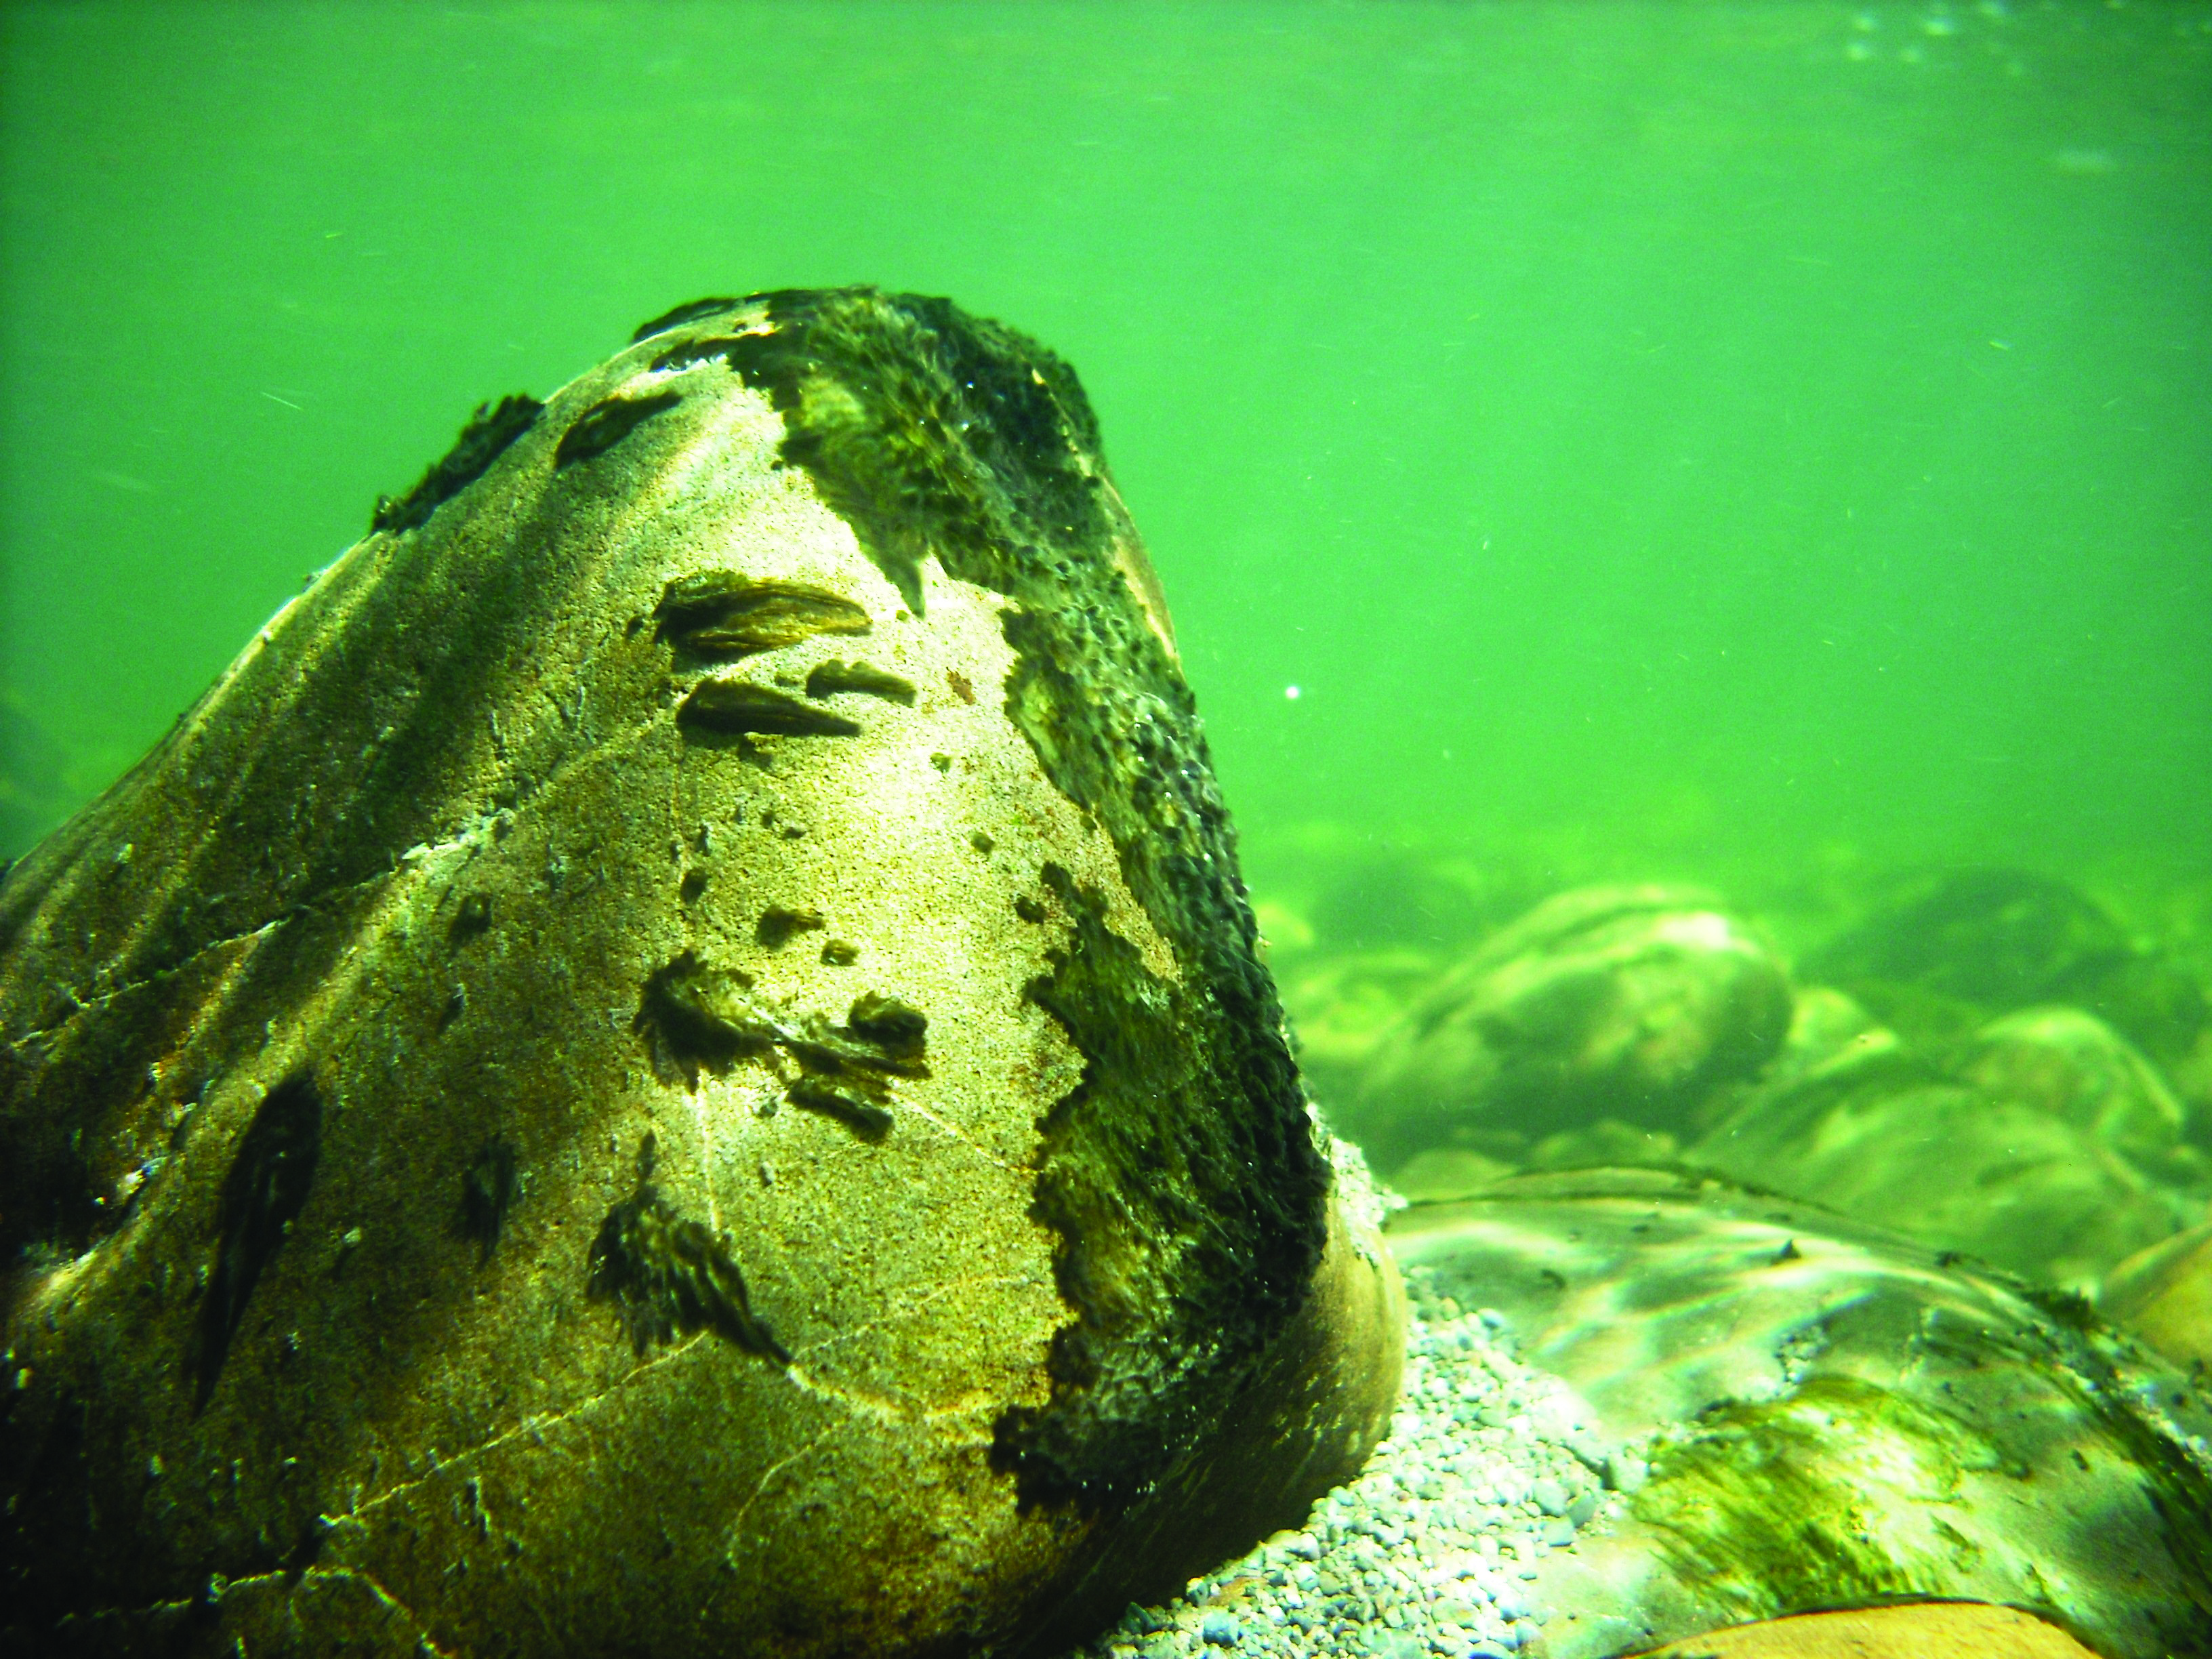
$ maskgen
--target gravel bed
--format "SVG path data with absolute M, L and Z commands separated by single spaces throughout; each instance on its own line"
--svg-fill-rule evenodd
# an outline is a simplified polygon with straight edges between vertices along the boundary
M 1601 1444 L 1588 1425 L 1595 1419 L 1565 1382 L 1517 1362 L 1504 1318 L 1492 1310 L 1464 1310 L 1416 1270 L 1407 1277 L 1413 1303 L 1405 1388 L 1391 1431 L 1356 1480 L 1324 1496 L 1299 1530 L 1279 1533 L 1248 1555 L 1195 1581 L 1165 1607 L 1131 1609 L 1114 1632 L 1075 1651 L 1085 1659 L 1242 1659 L 1259 1656 L 1376 1656 L 1377 1659 L 1532 1659 L 1544 1651 L 1546 1626 L 1571 1613 L 1536 1604 L 1531 1583 L 1549 1551 L 1572 1548 L 1579 1533 L 1599 1527 L 1645 1472 L 1632 1449 Z

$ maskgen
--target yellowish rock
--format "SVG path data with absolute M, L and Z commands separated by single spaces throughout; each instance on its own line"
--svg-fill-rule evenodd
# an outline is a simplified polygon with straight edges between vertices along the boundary
M 2091 1650 L 2052 1625 L 2013 1608 L 1956 1601 L 1818 1613 L 1717 1630 L 1652 1651 L 1649 1659 L 2090 1659 Z
M 2179 1365 L 2187 1367 L 2212 1366 L 2212 1222 L 2202 1223 L 2137 1252 L 2113 1267 L 2101 1283 L 2098 1301 L 2100 1312 Z
M 1365 1455 L 1395 1393 L 1400 1304 L 1365 1218 L 1345 1214 L 1288 1050 L 1164 608 L 1071 371 L 1030 341 L 938 301 L 856 290 L 701 302 L 647 325 L 632 347 L 552 397 L 485 408 L 447 459 L 264 630 L 152 755 L 0 885 L 0 1242 L 8 1261 L 0 1642 L 127 1650 L 892 1656 L 1045 1649 L 1279 1527 Z

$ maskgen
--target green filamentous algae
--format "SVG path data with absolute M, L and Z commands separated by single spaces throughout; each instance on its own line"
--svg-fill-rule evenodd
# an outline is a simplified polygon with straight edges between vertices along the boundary
M 943 3 L 115 4 L 0 7 L 0 1644 L 32 1651 L 908 1654 L 1618 1658 L 1753 1620 L 1880 1602 L 1908 1655 L 1986 1611 L 2068 1652 L 2148 1659 L 2212 1645 L 2212 1422 L 2197 1390 L 2212 1335 L 2212 2 Z

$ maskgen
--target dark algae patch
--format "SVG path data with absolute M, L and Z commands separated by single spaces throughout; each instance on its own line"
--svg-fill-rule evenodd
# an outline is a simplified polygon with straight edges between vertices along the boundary
M 833 661 L 822 663 L 810 672 L 805 686 L 809 697 L 818 699 L 845 694 L 867 695 L 909 707 L 915 704 L 916 693 L 914 684 L 902 678 L 863 663 Z
M 682 402 L 682 392 L 670 389 L 640 396 L 607 398 L 584 411 L 563 434 L 556 452 L 556 468 L 559 469 L 596 458 L 615 447 L 643 422 Z
M 492 922 L 491 900 L 488 894 L 472 893 L 464 897 L 457 908 L 449 927 L 449 939 L 456 945 L 465 944 L 488 931 Z
M 926 1015 L 898 999 L 871 993 L 856 999 L 842 1026 L 819 1016 L 792 1017 L 755 996 L 751 977 L 740 971 L 714 969 L 688 951 L 651 976 L 635 1027 L 647 1038 L 659 1076 L 696 1087 L 701 1070 L 722 1074 L 741 1062 L 760 1062 L 776 1075 L 792 1104 L 842 1121 L 869 1139 L 879 1139 L 892 1127 L 891 1079 L 929 1076 L 925 1054 Z
M 1062 1296 L 1083 1316 L 1057 1332 L 1048 1362 L 1054 1392 L 1046 1407 L 1012 1407 L 997 1424 L 994 1462 L 1016 1472 L 1030 1500 L 1110 1509 L 1126 1503 L 1207 1432 L 1217 1402 L 1206 1386 L 1222 1356 L 1195 1343 L 1197 1331 L 1219 1330 L 1224 1345 L 1258 1344 L 1269 1304 L 1292 1309 L 1309 1267 L 1297 1207 L 1311 1188 L 1238 1182 L 1252 1167 L 1299 1168 L 1285 1153 L 1280 1127 L 1209 1109 L 1212 1080 L 1181 1032 L 1185 994 L 1152 975 L 1132 945 L 1106 927 L 1103 903 L 1050 865 L 1044 878 L 1074 923 L 1073 939 L 1027 994 L 1061 1024 L 1085 1060 L 1082 1083 L 1058 1103 L 1043 1127 L 1048 1153 L 1032 1212 L 1059 1237 L 1054 1270 Z M 1152 1302 L 1163 1279 L 1182 1287 L 1182 1317 L 1162 1328 Z M 1148 1173 L 1141 1186 L 1124 1177 L 1131 1169 Z
M 701 682 L 686 697 L 677 713 L 679 724 L 690 729 L 725 736 L 775 735 L 807 737 L 854 736 L 862 729 L 854 721 L 766 687 L 741 681 L 712 678 Z
M 777 1027 L 751 1002 L 751 977 L 739 971 L 710 969 L 688 951 L 652 975 L 646 986 L 635 1028 L 648 1039 L 658 1073 L 667 1079 L 682 1078 L 695 1088 L 701 1068 L 720 1073 L 740 1060 L 766 1054 L 777 1039 Z
M 1736 1617 L 1759 1620 L 1784 1610 L 1881 1603 L 1935 1589 L 1865 1529 L 1856 1492 L 1838 1478 L 1825 1459 L 1833 1423 L 1881 1425 L 1902 1433 L 1925 1462 L 1929 1483 L 1940 1491 L 1956 1486 L 1956 1461 L 1981 1449 L 1962 1445 L 1960 1426 L 1875 1385 L 1850 1377 L 1818 1377 L 1784 1400 L 1718 1406 L 1697 1419 L 1692 1436 L 1659 1454 L 1650 1483 L 1634 1499 L 1635 1515 L 1654 1529 L 1661 1554 L 1684 1582 L 1702 1585 Z
M 219 1213 L 219 1238 L 198 1324 L 195 1358 L 196 1401 L 203 1408 L 211 1395 L 254 1288 L 304 1207 L 313 1184 L 321 1142 L 323 1104 L 313 1077 L 301 1072 L 286 1079 L 267 1094 L 240 1142 L 222 1186 Z
M 702 319 L 727 311 L 742 302 L 736 297 L 709 296 L 679 305 L 640 325 L 632 335 L 632 344 L 639 343 L 653 336 Z
M 871 632 L 871 620 L 863 607 L 842 595 L 806 584 L 777 580 L 753 580 L 731 571 L 709 571 L 670 583 L 656 609 L 660 636 L 701 655 L 736 658 L 791 646 L 818 634 L 855 635 Z
M 881 1049 L 886 1055 L 902 1060 L 918 1060 L 923 1052 L 928 1019 L 921 1011 L 897 999 L 871 993 L 856 999 L 848 1014 L 848 1030 L 856 1037 Z
M 479 1244 L 482 1260 L 489 1263 L 495 1249 L 507 1213 L 520 1193 L 520 1177 L 514 1145 L 502 1137 L 487 1141 L 470 1165 L 463 1178 L 461 1215 L 464 1232 Z
M 2168 1065 L 2190 1051 L 2212 1018 L 2202 987 L 2179 964 L 2141 950 L 2119 922 L 2089 897 L 2051 876 L 2002 868 L 1969 868 L 1904 879 L 1869 915 L 1816 952 L 1804 963 L 1806 975 L 1850 991 L 1881 1018 L 1916 1041 L 1940 1045 L 1964 1036 L 1993 1013 L 2046 1003 L 2069 1003 L 2090 1010 L 2125 1034 L 2154 1059 Z
M 495 404 L 479 404 L 450 451 L 430 467 L 415 486 L 402 497 L 380 497 L 371 517 L 371 532 L 402 532 L 418 527 L 442 504 L 483 475 L 512 443 L 535 423 L 544 405 L 527 394 L 516 393 L 503 398 Z
M 655 1139 L 648 1133 L 640 1146 L 636 1189 L 608 1212 L 590 1254 L 587 1293 L 592 1300 L 615 1300 L 636 1352 L 702 1330 L 710 1330 L 742 1349 L 787 1366 L 792 1357 L 750 1308 L 748 1290 L 734 1255 L 731 1236 L 675 1213 L 653 1184 Z
M 786 1097 L 793 1105 L 840 1121 L 866 1139 L 878 1139 L 888 1134 L 895 1121 L 890 1108 L 859 1086 L 804 1074 L 787 1085 Z
M 1087 540 L 1106 529 L 1096 424 L 1072 370 L 1056 356 L 1016 331 L 963 313 L 945 300 L 857 289 L 764 295 L 772 331 L 694 341 L 663 354 L 669 366 L 720 354 L 748 384 L 767 393 L 787 420 L 782 459 L 806 469 L 832 508 L 854 526 L 865 549 L 917 615 L 923 614 L 920 562 L 935 552 L 949 573 L 979 580 L 968 568 L 980 559 L 1002 562 L 1013 549 L 991 545 L 1002 527 L 1017 532 L 1016 547 L 1034 554 L 1039 541 Z
M 1129 587 L 1139 544 L 1109 483 L 1095 420 L 1073 369 L 1027 337 L 937 299 L 860 289 L 754 295 L 765 332 L 707 331 L 663 350 L 668 366 L 718 356 L 783 415 L 782 461 L 801 468 L 917 617 L 924 615 L 922 564 L 934 556 L 947 574 L 1012 599 L 1003 628 L 1017 655 L 1004 706 L 1054 785 L 1112 836 L 1125 879 L 1183 969 L 1180 984 L 1157 980 L 1063 872 L 1049 879 L 1075 934 L 1030 994 L 1062 1024 L 1084 1059 L 1083 1081 L 1046 1116 L 1035 1212 L 1056 1233 L 1055 1276 L 1072 1316 L 1053 1346 L 1048 1403 L 1010 1410 L 997 1425 L 994 1461 L 1017 1474 L 1024 1502 L 1113 1507 L 1143 1494 L 1192 1452 L 1302 1303 L 1324 1239 L 1328 1171 L 1310 1127 L 1273 988 L 1255 957 L 1256 934 L 1190 691 Z
M 818 911 L 794 909 L 781 906 L 769 906 L 763 910 L 756 927 L 755 935 L 757 943 L 769 950 L 778 950 L 799 933 L 822 930 L 825 926 L 824 919 Z

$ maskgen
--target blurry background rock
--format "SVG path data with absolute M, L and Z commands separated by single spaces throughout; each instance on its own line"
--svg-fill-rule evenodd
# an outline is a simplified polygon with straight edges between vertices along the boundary
M 27 848 L 61 821 L 85 793 L 82 779 L 73 775 L 72 757 L 12 695 L 0 695 L 0 858 Z
M 1516 1170 L 1701 1166 L 1886 1224 L 2037 1279 L 2088 1289 L 2112 1266 L 2197 1219 L 2212 1193 L 2205 1115 L 2185 1089 L 2202 1074 L 2208 1042 L 2193 909 L 2167 908 L 2161 934 L 2130 934 L 2105 907 L 2057 878 L 2003 870 L 1890 878 L 1838 861 L 1768 890 L 1806 967 L 1793 988 L 1758 908 L 1666 884 L 1604 884 L 1556 893 L 1510 921 L 1495 921 L 1504 897 L 1524 890 L 1527 870 L 1440 855 L 1426 877 L 1409 850 L 1361 866 L 1338 847 L 1337 861 L 1370 872 L 1353 896 L 1304 877 L 1281 967 L 1310 1085 L 1334 1123 L 1356 1138 L 1407 1195 L 1431 1201 L 1479 1192 Z M 1476 929 L 1452 951 L 1443 931 L 1417 940 L 1413 916 L 1449 917 L 1452 932 Z
M 1458 1141 L 1504 1156 L 1523 1152 L 1537 1140 L 1607 1118 L 1671 1135 L 1688 1128 L 1719 1091 L 1754 1076 L 1782 1046 L 1790 1022 L 1790 990 L 1781 962 L 1749 927 L 1702 891 L 1662 886 L 1595 888 L 1558 895 L 1484 941 L 1377 1039 L 1356 1093 L 1335 1103 L 1337 1119 L 1389 1169 L 1425 1146 Z
M 1911 1083 L 1895 1073 L 1854 1079 L 1847 1072 L 1752 1105 L 1688 1152 L 1690 1159 L 1754 1185 L 1808 1199 L 1862 1219 L 1894 1227 L 1934 1246 L 1960 1251 L 2039 1280 L 2082 1287 L 2129 1253 L 2170 1235 L 2180 1220 L 2181 1202 L 2120 1154 L 2039 1107 L 1937 1079 Z
M 2097 1013 L 2163 1065 L 2191 1054 L 2209 1020 L 2205 988 L 2180 965 L 2159 951 L 2141 949 L 2106 909 L 2061 879 L 2022 870 L 1949 870 L 1896 881 L 1868 915 L 1800 963 L 1806 979 L 1842 987 L 1914 1042 L 1936 1042 L 1964 1036 L 1994 1014 L 2043 1004 L 2068 1004 Z
M 1901 1230 L 1934 1246 L 1964 1251 L 2034 1279 L 2086 1287 L 2122 1258 L 2163 1238 L 2202 1212 L 2209 1187 L 2204 1152 L 2183 1139 L 2186 1115 L 2158 1072 L 2109 1025 L 2077 1009 L 2044 1006 L 2002 1016 L 1965 1037 L 1917 1051 L 1832 988 L 1808 988 L 1784 1056 L 1723 1123 L 1687 1151 L 1688 1160 Z
M 2039 1109 L 2089 1135 L 2097 1144 L 2126 1158 L 2155 1179 L 2177 1185 L 2203 1186 L 2212 1163 L 2201 1149 L 2185 1141 L 2190 1120 L 2166 1081 L 2135 1047 L 2104 1021 L 2075 1007 L 2039 1006 L 2002 1016 L 1976 1032 L 1951 1067 L 1953 1076 L 1991 1097 L 2010 1099 Z
M 2212 1368 L 2212 1222 L 2207 1220 L 2147 1248 L 2114 1267 L 2100 1284 L 2098 1300 L 2100 1311 L 2197 1378 Z

